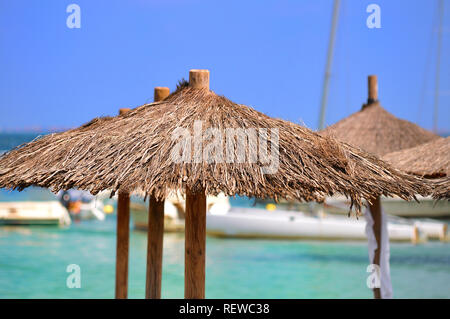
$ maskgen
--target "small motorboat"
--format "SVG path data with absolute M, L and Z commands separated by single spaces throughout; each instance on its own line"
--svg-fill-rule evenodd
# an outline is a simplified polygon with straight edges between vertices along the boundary
M 424 219 L 426 220 L 417 220 L 413 221 L 413 224 L 418 227 L 419 230 L 429 239 L 439 240 L 444 242 L 445 241 L 449 241 L 450 237 L 448 231 L 448 224 L 440 222 L 434 220 L 430 220 Z
M 388 197 L 382 197 L 382 205 L 385 211 L 388 215 L 407 218 L 450 218 L 450 202 L 444 200 L 436 201 L 431 197 L 427 197 L 417 196 L 419 203 L 415 201 L 406 201 L 397 197 L 392 198 Z M 327 197 L 323 204 L 313 203 L 292 202 L 283 200 L 275 204 L 280 208 L 286 210 L 310 211 L 312 206 L 315 209 L 323 209 L 326 213 L 335 214 L 347 214 L 350 206 L 350 201 L 344 196 L 337 195 L 332 197 Z M 257 199 L 256 203 L 259 207 L 263 207 L 268 204 L 273 203 L 273 200 L 261 200 Z
M 382 197 L 381 202 L 387 215 L 407 218 L 450 218 L 450 202 L 445 200 L 437 201 L 430 197 L 417 196 L 419 203 L 415 201 L 406 201 L 397 197 Z M 313 210 L 323 210 L 327 213 L 332 214 L 336 214 L 347 215 L 350 202 L 345 196 L 336 195 L 338 196 L 326 197 L 324 204 L 312 203 L 306 203 L 294 202 L 283 200 L 275 204 L 280 208 L 284 210 L 297 210 L 307 212 Z M 257 199 L 255 204 L 259 207 L 263 207 L 266 205 L 275 202 L 272 200 L 263 200 Z
M 75 189 L 71 189 L 66 191 L 60 191 L 57 195 L 61 203 L 68 211 L 72 219 L 77 221 L 82 220 L 96 219 L 99 220 L 105 220 L 104 205 L 102 200 L 99 200 L 88 192 Z
M 400 217 L 409 218 L 446 218 L 450 217 L 450 202 L 445 200 L 437 201 L 430 197 L 417 196 L 419 203 L 415 201 L 406 201 L 397 197 L 390 198 L 382 197 L 382 205 L 387 214 Z M 350 203 L 344 196 L 334 196 L 326 199 L 324 206 L 326 211 L 332 213 L 347 213 Z
M 233 207 L 225 213 L 220 213 L 210 212 L 207 216 L 207 234 L 211 236 L 225 237 L 252 238 L 295 239 L 336 240 L 367 240 L 365 231 L 366 223 L 364 218 L 351 218 L 344 216 L 337 216 L 303 213 L 303 212 L 275 210 L 271 211 L 264 209 Z M 404 241 L 416 243 L 423 240 L 417 227 L 413 225 L 403 224 L 388 223 L 388 231 L 390 240 L 395 241 Z
M 231 207 L 229 199 L 222 194 L 216 197 L 207 197 L 208 210 L 206 218 L 206 231 L 209 236 L 222 237 L 252 238 L 291 239 L 338 240 L 367 240 L 365 229 L 366 223 L 364 218 L 350 218 L 345 215 L 337 215 L 327 214 L 322 211 L 308 212 L 278 210 L 274 204 L 268 204 L 267 208 Z M 446 224 L 433 221 L 416 221 L 395 217 L 389 217 L 388 224 L 388 231 L 390 240 L 416 243 L 431 239 L 439 239 L 448 238 Z M 165 223 L 164 227 L 166 232 L 184 232 L 184 200 L 180 197 L 172 197 L 165 201 Z M 133 221 L 136 229 L 143 230 L 148 230 L 148 206 L 144 203 L 135 203 L 130 204 Z
M 448 227 L 447 223 L 429 218 L 411 218 L 415 216 L 414 212 L 408 215 L 408 218 L 402 217 L 395 215 L 400 211 L 394 209 L 402 206 L 399 203 L 399 199 L 395 198 L 387 201 L 383 201 L 383 208 L 386 210 L 388 222 L 398 224 L 411 225 L 417 227 L 421 234 L 428 239 L 434 240 L 447 241 L 449 240 Z M 349 204 L 342 201 L 335 200 L 335 201 L 328 200 L 325 204 L 318 204 L 314 209 L 323 213 L 327 213 L 342 216 L 346 211 L 348 215 L 348 206 Z M 422 197 L 422 203 L 426 206 L 432 201 Z M 418 203 L 410 203 L 406 202 L 417 210 Z M 407 206 L 403 206 L 405 210 Z M 443 205 L 443 203 L 437 202 L 439 203 Z
M 2 190 L 0 193 L 0 225 L 69 225 L 71 222 L 68 212 L 51 192 L 45 189 L 36 187 L 31 187 L 20 192 L 16 191 L 8 191 Z
M 0 225 L 62 225 L 60 226 L 70 225 L 71 221 L 66 209 L 57 201 L 50 202 L 18 202 L 0 203 Z

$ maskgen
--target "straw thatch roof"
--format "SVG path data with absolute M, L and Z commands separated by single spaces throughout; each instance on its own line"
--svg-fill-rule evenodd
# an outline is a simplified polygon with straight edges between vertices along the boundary
M 438 199 L 448 199 L 450 202 L 450 177 L 447 176 L 447 177 L 433 181 L 433 198 Z
M 365 150 L 380 157 L 392 152 L 413 147 L 430 141 L 439 137 L 439 136 L 420 127 L 415 124 L 405 120 L 399 119 L 387 111 L 377 101 L 369 104 L 365 104 L 361 110 L 324 129 L 321 134 L 328 136 L 332 136 L 340 140 Z
M 77 187 L 95 194 L 106 189 L 113 191 L 142 191 L 162 199 L 174 190 L 183 190 L 187 186 L 194 192 L 204 188 L 207 195 L 216 195 L 220 192 L 230 195 L 240 195 L 252 197 L 297 200 L 323 200 L 324 196 L 340 193 L 350 197 L 358 211 L 363 199 L 370 199 L 377 195 L 396 196 L 406 199 L 412 199 L 416 193 L 424 193 L 430 191 L 418 179 L 400 172 L 379 159 L 360 150 L 320 135 L 304 127 L 285 121 L 271 118 L 246 106 L 235 103 L 209 90 L 182 86 L 164 101 L 143 105 L 125 114 L 112 118 L 96 119 L 82 127 L 61 133 L 48 135 L 12 150 L 0 157 L 0 187 L 22 189 L 31 185 L 47 187 L 55 191 Z M 192 130 L 195 120 L 203 120 L 203 129 L 214 127 L 222 131 L 227 128 L 268 128 L 270 137 L 270 130 L 278 129 L 279 141 L 273 144 L 279 148 L 279 168 L 274 174 L 263 174 L 261 162 L 229 163 L 218 162 L 214 163 L 175 163 L 170 155 L 177 142 L 171 138 L 175 128 L 180 127 Z M 230 152 L 237 153 L 236 146 Z
M 433 182 L 435 189 L 435 197 L 440 198 L 450 198 L 450 137 L 445 138 L 439 138 L 425 144 L 401 151 L 390 153 L 382 158 L 396 167 L 406 172 L 432 179 L 437 178 L 441 178 Z
M 382 158 L 395 166 L 395 167 L 412 174 L 423 176 L 428 178 L 432 178 L 450 176 L 450 137 L 445 138 L 439 138 L 427 143 L 411 148 L 391 153 Z

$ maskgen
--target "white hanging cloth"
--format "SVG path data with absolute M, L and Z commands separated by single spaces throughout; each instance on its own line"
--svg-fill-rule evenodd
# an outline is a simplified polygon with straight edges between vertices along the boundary
M 387 227 L 387 219 L 383 209 L 381 207 L 381 243 L 380 266 L 380 290 L 382 299 L 391 299 L 393 295 L 391 280 L 390 275 L 390 264 L 389 262 L 390 256 L 389 237 Z M 377 248 L 377 244 L 375 236 L 373 229 L 374 222 L 372 216 L 368 207 L 366 207 L 364 215 L 366 219 L 366 226 L 365 230 L 368 240 L 368 247 L 369 259 L 371 265 L 374 259 L 375 251 Z

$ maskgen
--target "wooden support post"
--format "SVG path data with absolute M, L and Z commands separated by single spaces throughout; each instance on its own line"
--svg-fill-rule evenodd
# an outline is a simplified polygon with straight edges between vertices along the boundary
M 206 245 L 206 196 L 204 192 L 194 194 L 188 189 L 186 189 L 186 208 L 185 231 L 185 299 L 205 299 L 205 267 Z
M 117 214 L 116 246 L 116 267 L 115 290 L 115 299 L 127 299 L 128 277 L 129 242 L 129 194 L 126 192 L 120 191 L 118 195 Z M 129 108 L 121 108 L 118 113 L 121 115 L 129 111 Z
M 117 228 L 116 251 L 116 271 L 115 294 L 116 299 L 127 299 L 128 277 L 128 267 L 129 245 L 129 193 L 121 191 L 118 195 Z
M 374 253 L 374 258 L 372 262 L 380 267 L 381 245 L 381 237 L 382 221 L 381 206 L 381 202 L 380 197 L 375 198 L 377 199 L 372 200 L 372 204 L 369 207 L 370 212 L 374 222 L 373 226 L 373 230 L 377 244 L 377 248 Z M 381 293 L 380 288 L 374 288 L 374 299 L 381 299 Z
M 194 193 L 186 186 L 185 243 L 185 299 L 201 299 L 205 298 L 205 267 L 206 245 L 206 208 L 207 210 L 205 190 L 202 190 Z M 209 70 L 190 70 L 189 77 L 189 84 L 192 88 L 203 89 L 209 89 Z
M 163 244 L 164 222 L 164 201 L 158 201 L 152 196 L 150 196 L 149 212 L 148 219 L 148 234 L 147 257 L 146 288 L 146 299 L 160 299 L 161 297 L 162 264 Z
M 163 245 L 164 223 L 164 200 L 160 201 L 156 200 L 152 195 L 150 197 L 148 220 L 147 268 L 146 271 L 146 292 L 145 297 L 148 299 L 161 299 L 162 266 Z M 156 87 L 154 91 L 154 101 L 157 102 L 165 99 L 170 93 L 169 87 Z

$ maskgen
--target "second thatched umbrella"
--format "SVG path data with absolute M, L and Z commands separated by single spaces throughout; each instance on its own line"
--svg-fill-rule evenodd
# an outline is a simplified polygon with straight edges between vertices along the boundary
M 328 127 L 320 133 L 325 136 L 332 136 L 342 141 L 376 155 L 380 157 L 391 152 L 400 150 L 416 146 L 438 138 L 438 136 L 408 121 L 397 118 L 382 107 L 378 100 L 378 86 L 377 77 L 373 75 L 368 77 L 368 99 L 367 103 L 363 105 L 361 110 Z M 373 229 L 377 245 L 374 255 L 373 264 L 380 265 L 382 221 L 381 203 L 379 197 L 371 201 L 373 202 L 369 206 L 373 221 Z M 381 293 L 379 288 L 374 289 L 374 298 L 381 298 Z M 425 195 L 428 193 L 423 193 L 420 195 Z
M 396 167 L 406 172 L 424 177 L 432 181 L 433 189 L 433 197 L 437 199 L 446 199 L 450 200 L 450 137 L 445 138 L 440 138 L 419 146 L 404 150 L 388 154 L 382 158 Z
M 55 191 L 76 187 L 95 194 L 103 190 L 129 193 L 135 191 L 144 192 L 159 202 L 178 189 L 186 195 L 185 298 L 204 298 L 205 267 L 206 195 L 227 194 L 263 198 L 284 198 L 290 200 L 320 200 L 336 193 L 346 194 L 359 212 L 363 200 L 382 195 L 399 197 L 409 200 L 426 188 L 418 179 L 396 170 L 374 156 L 328 137 L 324 137 L 308 129 L 286 121 L 271 118 L 248 107 L 231 101 L 209 90 L 209 70 L 191 70 L 188 85 L 182 85 L 163 101 L 147 104 L 114 118 L 97 119 L 79 128 L 58 134 L 49 135 L 4 154 L 0 159 L 0 187 L 22 189 L 31 185 L 48 187 Z

